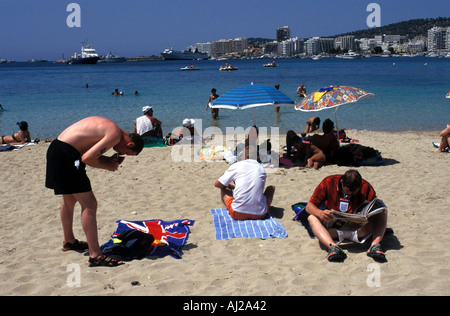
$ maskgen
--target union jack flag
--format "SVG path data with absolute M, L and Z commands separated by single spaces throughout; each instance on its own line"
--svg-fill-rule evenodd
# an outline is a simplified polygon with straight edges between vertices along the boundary
M 111 236 L 111 240 L 101 246 L 102 251 L 106 254 L 109 252 L 114 245 L 114 239 L 124 232 L 131 230 L 136 230 L 153 235 L 155 240 L 153 244 L 154 248 L 150 255 L 161 256 L 172 255 L 174 258 L 181 259 L 181 249 L 187 242 L 190 231 L 189 226 L 193 225 L 195 221 L 193 220 L 186 219 L 171 221 L 166 221 L 155 219 L 156 220 L 136 221 L 129 221 L 121 220 L 117 221 L 118 226 Z

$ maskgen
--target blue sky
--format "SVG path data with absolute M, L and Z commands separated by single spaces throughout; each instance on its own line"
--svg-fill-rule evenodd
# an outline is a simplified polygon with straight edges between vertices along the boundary
M 275 38 L 276 29 L 286 25 L 290 27 L 292 36 L 303 38 L 314 36 L 326 36 L 368 28 L 366 21 L 370 13 L 366 10 L 369 3 L 377 3 L 380 7 L 381 26 L 410 19 L 423 18 L 450 17 L 449 0 L 344 0 L 340 1 L 310 0 L 189 0 L 172 0 L 168 1 L 138 0 L 0 0 L 0 57 L 21 61 L 33 58 L 59 59 L 63 54 L 67 57 L 80 50 L 80 42 L 87 39 L 96 49 L 99 54 L 105 54 L 109 51 L 114 51 L 123 56 L 157 55 L 165 49 L 172 46 L 176 49 L 183 49 L 190 44 L 240 37 L 254 37 Z M 65 21 L 70 13 L 65 10 L 70 3 L 77 3 L 80 7 L 81 27 L 69 28 Z

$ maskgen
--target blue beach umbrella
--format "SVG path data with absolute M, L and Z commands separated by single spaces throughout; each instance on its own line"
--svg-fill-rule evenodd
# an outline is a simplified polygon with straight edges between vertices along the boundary
M 249 85 L 236 88 L 231 90 L 209 103 L 209 108 L 220 108 L 236 110 L 237 109 L 245 109 L 270 105 L 276 106 L 291 105 L 295 105 L 294 101 L 278 90 L 272 87 L 254 84 L 253 83 Z

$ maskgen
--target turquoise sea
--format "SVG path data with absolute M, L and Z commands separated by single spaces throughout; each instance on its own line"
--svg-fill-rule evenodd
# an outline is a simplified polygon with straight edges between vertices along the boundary
M 291 129 L 301 133 L 309 116 L 318 116 L 323 120 L 327 118 L 335 119 L 334 110 L 307 113 L 296 110 L 292 107 L 283 107 L 277 115 L 271 106 L 245 110 L 220 110 L 219 120 L 213 121 L 209 110 L 205 110 L 211 88 L 216 88 L 219 96 L 229 90 L 252 82 L 272 86 L 280 83 L 280 90 L 297 102 L 296 89 L 301 83 L 305 84 L 308 93 L 330 85 L 348 85 L 358 87 L 375 94 L 375 98 L 367 98 L 356 103 L 340 106 L 337 112 L 339 128 L 364 129 L 378 131 L 413 131 L 440 130 L 450 123 L 450 99 L 444 98 L 450 89 L 450 58 L 403 57 L 381 58 L 374 57 L 355 60 L 328 58 L 316 61 L 309 59 L 277 59 L 278 68 L 263 68 L 268 59 L 216 61 L 209 60 L 192 62 L 200 71 L 179 71 L 183 67 L 192 63 L 184 61 L 161 61 L 127 62 L 118 64 L 72 65 L 48 63 L 22 63 L 0 64 L 0 102 L 5 110 L 0 112 L 0 135 L 5 135 L 19 130 L 15 122 L 28 121 L 32 138 L 54 138 L 70 124 L 87 116 L 98 115 L 110 118 L 125 130 L 132 131 L 135 118 L 141 115 L 142 105 L 153 105 L 155 117 L 162 121 L 164 134 L 179 126 L 184 118 L 202 119 L 202 130 L 210 126 L 220 127 L 224 132 L 226 127 L 248 127 L 255 123 L 261 127 L 278 127 L 283 134 Z M 238 71 L 222 72 L 217 69 L 228 62 L 238 67 Z M 115 97 L 111 94 L 116 88 L 124 92 L 124 96 Z M 133 94 L 137 89 L 139 96 Z

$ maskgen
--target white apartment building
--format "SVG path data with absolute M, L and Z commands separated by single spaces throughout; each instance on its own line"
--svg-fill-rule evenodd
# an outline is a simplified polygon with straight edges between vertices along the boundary
M 293 38 L 291 38 L 284 41 L 278 43 L 277 48 L 277 52 L 279 56 L 287 57 L 289 56 L 293 56 L 297 54 L 303 53 L 304 49 L 304 41 L 300 39 L 297 37 Z
M 338 37 L 335 39 L 334 46 L 335 49 L 348 50 L 356 50 L 356 44 L 355 37 L 352 35 L 348 36 L 344 36 Z
M 433 27 L 432 29 L 428 30 L 428 39 L 427 41 L 428 51 L 433 52 L 439 52 L 450 51 L 450 27 Z
M 209 57 L 211 57 L 213 52 L 213 44 L 209 42 L 207 43 L 196 43 L 194 46 L 194 48 L 198 50 L 199 52 L 203 53 L 207 53 Z

